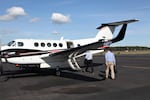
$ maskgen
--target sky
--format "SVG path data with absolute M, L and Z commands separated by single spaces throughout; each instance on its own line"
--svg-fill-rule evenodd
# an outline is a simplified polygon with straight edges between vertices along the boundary
M 53 39 L 59 40 L 62 36 L 65 39 L 81 39 L 95 37 L 98 31 L 99 30 L 95 29 L 103 23 L 106 23 L 125 20 L 132 19 L 138 19 L 139 21 L 128 25 L 126 33 L 125 39 L 112 45 L 115 46 L 145 46 L 150 47 L 150 0 L 0 0 L 0 40 L 2 44 L 5 44 L 12 40 L 17 39 Z M 114 35 L 118 33 L 116 31 Z

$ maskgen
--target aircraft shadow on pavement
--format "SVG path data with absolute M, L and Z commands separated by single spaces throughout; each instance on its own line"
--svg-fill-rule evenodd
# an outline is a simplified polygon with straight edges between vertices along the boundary
M 9 70 L 9 74 L 7 71 L 7 73 L 2 76 L 6 78 L 3 78 L 3 81 L 8 81 L 9 79 L 16 78 L 32 77 L 47 76 L 52 76 L 50 75 L 56 76 L 54 71 L 50 70 L 45 72 L 37 72 L 39 73 L 31 72 L 30 73 L 25 71 L 16 71 L 10 72 Z M 105 79 L 101 78 L 94 78 L 94 76 L 90 75 L 92 73 L 89 73 L 87 77 L 87 75 L 84 75 L 84 72 L 82 75 L 80 74 L 75 73 L 70 71 L 64 72 L 66 71 L 62 71 L 60 76 L 57 77 L 61 77 L 66 78 L 77 80 L 79 80 L 91 82 L 96 81 L 101 81 Z
M 96 76 L 91 73 L 87 73 L 83 74 L 85 73 L 81 74 L 69 72 L 62 72 L 61 75 L 61 77 L 73 79 L 78 80 L 91 82 L 98 81 L 102 81 L 105 79 L 102 77 L 94 77 Z
M 95 67 L 98 67 L 104 65 L 104 63 L 93 63 L 94 68 Z
M 95 63 L 94 61 L 93 66 L 94 68 L 99 67 L 105 64 L 103 63 Z M 81 68 L 85 68 L 87 66 L 84 65 L 80 65 Z
M 15 78 L 33 77 L 35 77 L 44 76 L 42 77 L 47 76 L 56 76 L 55 70 L 50 69 L 52 70 L 47 69 L 44 69 L 40 70 L 21 70 L 5 71 L 5 73 L 1 76 L 6 77 L 2 80 L 7 81 L 10 79 Z M 77 80 L 87 81 L 91 82 L 96 81 L 101 81 L 105 79 L 102 77 L 94 77 L 96 76 L 91 74 L 93 73 L 85 73 L 76 71 L 66 70 L 62 70 L 61 73 L 61 75 L 57 77 L 67 78 Z M 99 64 L 94 64 L 97 65 Z

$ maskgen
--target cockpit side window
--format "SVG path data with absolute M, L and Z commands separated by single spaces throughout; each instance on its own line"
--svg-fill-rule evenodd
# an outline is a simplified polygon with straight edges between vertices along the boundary
M 18 47 L 20 47 L 24 46 L 24 43 L 22 42 L 18 42 Z
M 15 44 L 16 46 L 15 41 L 12 41 L 8 43 L 8 46 L 15 46 Z

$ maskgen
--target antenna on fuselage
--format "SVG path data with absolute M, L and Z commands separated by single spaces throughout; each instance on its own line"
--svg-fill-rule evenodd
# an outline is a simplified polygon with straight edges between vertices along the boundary
M 64 40 L 64 37 L 62 37 L 61 36 L 60 41 Z

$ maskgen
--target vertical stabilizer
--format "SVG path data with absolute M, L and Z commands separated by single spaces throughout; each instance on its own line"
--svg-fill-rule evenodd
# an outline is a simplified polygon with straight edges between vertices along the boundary
M 113 38 L 113 34 L 115 29 L 115 26 L 105 26 L 101 27 L 100 29 L 98 28 L 96 28 L 100 30 L 99 31 L 96 36 L 95 38 L 98 40 L 104 39 L 105 40 L 109 40 Z

